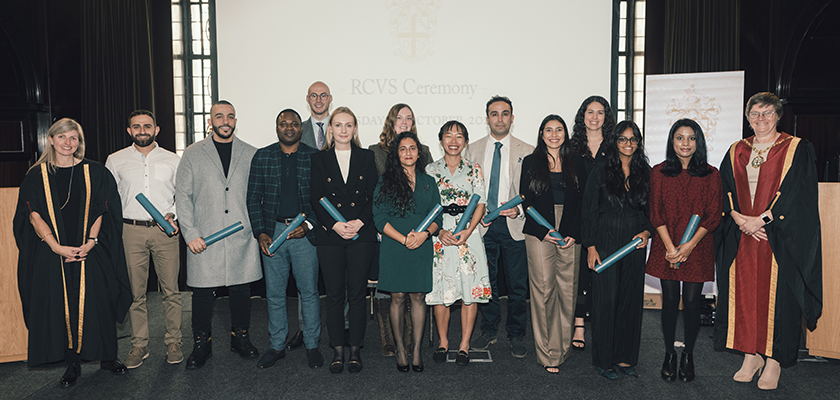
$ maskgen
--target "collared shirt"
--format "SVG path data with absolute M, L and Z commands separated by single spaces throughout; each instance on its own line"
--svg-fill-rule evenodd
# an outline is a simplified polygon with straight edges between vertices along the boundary
M 298 151 L 289 154 L 281 152 L 279 160 L 281 174 L 280 178 L 282 182 L 279 199 L 280 203 L 277 212 L 278 218 L 293 218 L 301 212 L 301 204 L 299 192 L 297 172 L 298 156 Z
M 123 217 L 129 219 L 151 221 L 151 216 L 134 197 L 142 192 L 158 210 L 164 216 L 170 213 L 175 215 L 175 184 L 177 168 L 180 161 L 179 156 L 153 143 L 154 147 L 146 157 L 133 145 L 109 155 L 105 164 L 115 178 L 122 203 Z
M 501 161 L 499 177 L 498 203 L 496 207 L 500 206 L 502 202 L 506 202 L 511 199 L 505 198 L 510 191 L 511 180 L 510 173 L 510 157 L 511 135 L 510 133 L 500 140 L 496 140 L 492 135 L 489 135 L 490 140 L 485 150 L 484 158 L 484 162 L 480 164 L 484 173 L 484 177 L 487 190 L 489 191 L 492 168 L 493 157 L 495 150 L 495 142 L 501 142 L 502 146 L 500 150 L 501 156 Z M 515 188 L 514 192 L 518 192 L 519 188 Z

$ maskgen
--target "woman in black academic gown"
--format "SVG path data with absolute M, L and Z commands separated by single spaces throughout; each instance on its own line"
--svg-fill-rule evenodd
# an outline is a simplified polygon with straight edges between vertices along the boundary
M 122 243 L 122 223 L 121 202 L 113 176 L 102 164 L 83 158 L 85 147 L 82 127 L 74 120 L 65 118 L 58 121 L 48 131 L 49 144 L 40 158 L 29 170 L 21 186 L 14 222 L 14 234 L 19 249 L 18 278 L 24 318 L 29 331 L 28 363 L 31 368 L 64 364 L 68 367 L 59 382 L 62 387 L 73 386 L 81 374 L 81 360 L 102 360 L 101 368 L 121 375 L 128 370 L 117 358 L 116 321 L 123 321 L 132 299 Z

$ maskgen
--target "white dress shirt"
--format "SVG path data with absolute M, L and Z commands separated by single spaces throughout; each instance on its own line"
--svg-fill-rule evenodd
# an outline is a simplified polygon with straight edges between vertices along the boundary
M 485 149 L 484 161 L 481 165 L 483 171 L 486 186 L 489 197 L 490 183 L 492 169 L 493 155 L 495 151 L 495 142 L 501 142 L 502 146 L 500 150 L 501 156 L 499 179 L 498 204 L 495 205 L 497 209 L 502 203 L 511 200 L 508 198 L 504 198 L 509 191 L 511 181 L 510 176 L 510 133 L 501 140 L 497 140 L 491 135 L 488 137 L 491 139 Z M 518 188 L 515 188 L 514 192 L 518 192 Z
M 175 186 L 176 174 L 180 159 L 178 155 L 162 148 L 155 141 L 154 147 L 146 157 L 133 145 L 109 155 L 105 164 L 115 178 L 122 203 L 123 217 L 127 219 L 151 221 L 151 216 L 134 197 L 142 192 L 162 215 L 176 214 L 175 199 Z

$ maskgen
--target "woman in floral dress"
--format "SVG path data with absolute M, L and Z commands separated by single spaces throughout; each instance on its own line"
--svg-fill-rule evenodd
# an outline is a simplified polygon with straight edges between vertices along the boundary
M 441 204 L 445 206 L 441 231 L 434 241 L 433 290 L 426 295 L 426 304 L 434 306 L 434 315 L 440 340 L 440 344 L 433 357 L 435 362 L 445 362 L 448 351 L 448 330 L 451 305 L 459 300 L 463 303 L 461 311 L 462 336 L 456 361 L 458 365 L 465 366 L 469 364 L 469 348 L 478 308 L 476 303 L 488 303 L 491 294 L 486 256 L 481 235 L 472 233 L 484 215 L 486 193 L 481 169 L 478 164 L 462 158 L 461 154 L 468 142 L 468 132 L 465 126 L 457 121 L 448 121 L 441 129 L 438 136 L 445 153 L 444 157 L 428 166 L 426 172 L 437 181 L 441 199 Z M 478 206 L 470 216 L 463 215 L 473 193 L 481 196 Z M 472 218 L 461 232 L 454 232 L 460 219 L 465 217 Z

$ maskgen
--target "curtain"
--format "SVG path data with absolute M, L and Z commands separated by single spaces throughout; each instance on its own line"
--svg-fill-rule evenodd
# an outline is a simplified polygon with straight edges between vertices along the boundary
M 739 30 L 741 0 L 668 0 L 665 27 L 665 67 L 663 72 L 667 74 L 680 73 L 710 72 L 739 70 L 740 35 Z

